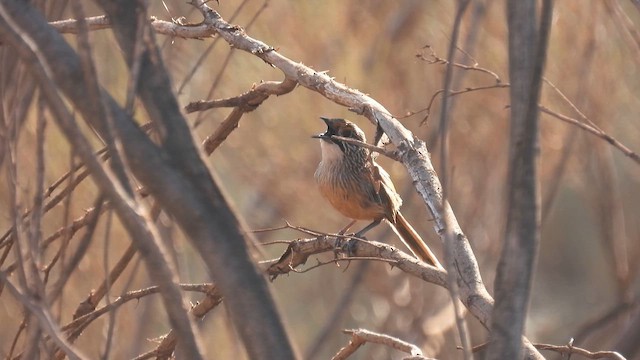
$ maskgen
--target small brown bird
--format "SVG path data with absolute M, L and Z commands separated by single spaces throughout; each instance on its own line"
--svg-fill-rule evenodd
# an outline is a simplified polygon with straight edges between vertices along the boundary
M 357 220 L 369 220 L 374 221 L 355 235 L 360 237 L 367 231 L 376 226 L 383 220 L 387 220 L 400 238 L 416 257 L 434 266 L 443 268 L 431 250 L 399 211 L 402 201 L 396 191 L 388 173 L 375 162 L 368 150 L 360 146 L 341 141 L 332 136 L 338 136 L 366 142 L 365 133 L 352 122 L 342 119 L 333 119 L 321 117 L 328 127 L 326 132 L 312 137 L 321 139 L 322 159 L 315 173 L 315 178 L 319 186 L 321 194 L 330 202 L 332 206 L 345 216 L 354 220 L 347 228 Z

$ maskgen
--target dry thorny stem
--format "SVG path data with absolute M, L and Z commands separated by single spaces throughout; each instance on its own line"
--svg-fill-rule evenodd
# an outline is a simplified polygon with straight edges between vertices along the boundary
M 412 275 L 441 286 L 446 286 L 446 278 L 443 272 L 418 261 L 388 245 L 340 235 L 328 234 L 293 226 L 288 224 L 275 230 L 287 228 L 300 231 L 315 238 L 291 241 L 280 259 L 274 262 L 266 269 L 266 273 L 273 278 L 292 271 L 303 272 L 295 268 L 305 263 L 309 256 L 324 252 L 333 253 L 335 260 L 319 263 L 313 267 L 355 259 L 375 259 L 384 261 Z M 203 144 L 208 154 L 212 153 L 236 127 L 243 113 L 253 111 L 271 95 L 284 95 L 294 90 L 298 82 L 286 78 L 283 82 L 261 82 L 245 93 L 232 98 L 197 102 L 187 105 L 186 112 L 201 111 L 216 107 L 233 107 L 237 111 Z M 61 328 L 74 340 L 94 320 L 100 316 L 114 310 L 126 302 L 156 293 L 158 287 L 129 291 L 97 310 L 96 305 L 106 292 L 104 283 L 97 297 L 93 292 L 87 300 L 88 305 L 79 304 L 74 321 Z M 21 227 L 28 227 L 33 217 L 28 216 L 34 211 L 40 211 L 44 214 L 72 194 L 75 189 L 88 175 L 82 164 L 72 165 L 72 169 L 40 193 L 46 198 L 52 197 L 48 202 L 20 214 Z M 540 105 L 542 111 L 591 133 L 611 144 L 639 164 L 640 160 L 637 154 L 606 133 L 579 111 L 577 107 L 552 84 L 548 82 L 560 94 L 562 99 L 580 116 L 579 120 L 560 114 Z M 59 238 L 72 239 L 76 233 L 96 220 L 108 207 L 108 202 L 89 209 L 85 213 L 40 241 L 40 252 Z M 157 32 L 172 36 L 195 39 L 205 38 L 197 27 L 176 22 L 168 23 L 152 18 L 151 25 Z M 413 345 L 404 343 L 397 339 L 361 330 L 351 331 L 354 350 L 367 341 L 392 344 L 409 349 L 408 353 L 419 357 L 419 350 Z M 210 284 L 198 285 L 182 285 L 183 290 L 202 292 L 206 294 L 205 300 L 191 309 L 194 316 L 201 317 L 216 306 L 222 299 Z M 488 74 L 496 80 L 492 85 L 450 91 L 448 96 L 455 96 L 469 92 L 508 87 L 493 71 L 479 67 L 475 59 L 473 66 L 456 63 L 450 65 L 466 70 L 477 71 Z M 590 352 L 570 345 L 563 346 L 537 345 L 541 349 L 567 354 L 575 353 L 590 358 L 603 358 L 620 359 L 620 355 L 610 352 Z M 171 353 L 175 345 L 175 336 L 170 332 L 157 348 L 138 357 L 142 359 Z M 0 265 L 4 265 L 14 240 L 14 235 L 20 231 L 12 227 L 0 238 L 0 248 L 5 248 L 0 261 Z M 114 268 L 107 282 L 114 283 L 135 253 L 131 247 Z M 109 20 L 103 16 L 84 19 L 88 30 L 92 30 L 110 27 Z M 77 32 L 79 24 L 76 19 L 51 23 L 62 32 Z M 446 60 L 438 57 L 428 45 L 430 53 L 416 56 L 432 64 L 448 64 Z M 358 145 L 397 160 L 398 154 L 373 145 L 358 143 Z M 428 119 L 433 102 L 444 90 L 434 93 L 425 109 L 412 113 L 427 112 L 424 121 Z M 20 264 L 14 263 L 4 268 L 3 277 L 8 276 Z M 95 154 L 105 161 L 110 159 L 106 147 Z M 24 326 L 19 326 L 14 341 L 14 347 L 23 332 Z M 128 109 L 132 107 L 133 96 L 129 90 L 127 98 Z M 66 181 L 67 185 L 53 197 L 54 192 Z M 132 89 L 136 80 L 134 75 L 128 88 Z M 49 270 L 54 266 L 54 262 L 48 265 Z M 27 316 L 21 323 L 27 324 Z M 19 261 L 29 260 L 22 257 Z M 348 139 L 339 139 L 345 141 L 353 141 Z
M 428 265 L 388 244 L 365 240 L 348 235 L 332 234 L 315 231 L 297 227 L 287 223 L 282 227 L 260 231 L 291 229 L 315 236 L 313 238 L 292 240 L 288 242 L 288 246 L 280 258 L 263 262 L 269 265 L 265 270 L 272 280 L 281 275 L 293 272 L 303 272 L 308 270 L 296 270 L 300 266 L 305 264 L 310 256 L 325 253 L 331 254 L 333 258 L 328 261 L 318 261 L 313 268 L 329 264 L 336 264 L 341 261 L 373 259 L 385 262 L 423 280 L 442 286 L 446 286 L 446 275 L 444 271 Z
M 537 343 L 533 345 L 539 350 L 552 351 L 557 353 L 564 357 L 571 358 L 571 355 L 576 354 L 588 359 L 602 359 L 621 360 L 625 360 L 625 358 L 617 352 L 613 351 L 597 351 L 593 352 L 573 345 L 574 341 L 572 338 L 566 345 L 554 345 Z M 484 350 L 490 343 L 484 343 L 476 346 L 472 349 L 474 353 Z
M 411 359 L 422 359 L 426 360 L 430 359 L 422 356 L 422 351 L 415 345 L 394 337 L 388 335 L 377 333 L 364 329 L 350 329 L 346 330 L 343 330 L 343 333 L 352 335 L 348 344 L 339 351 L 331 360 L 341 360 L 346 359 L 357 351 L 359 348 L 367 343 L 371 343 L 383 345 L 403 352 L 411 355 Z

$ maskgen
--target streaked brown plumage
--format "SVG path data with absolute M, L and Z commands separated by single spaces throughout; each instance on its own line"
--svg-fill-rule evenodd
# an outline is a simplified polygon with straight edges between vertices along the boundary
M 428 263 L 437 267 L 442 267 L 433 253 L 413 228 L 402 215 L 399 210 L 402 200 L 397 193 L 387 172 L 383 169 L 371 158 L 369 150 L 357 145 L 346 143 L 331 137 L 334 135 L 366 142 L 365 133 L 352 122 L 342 119 L 321 118 L 327 125 L 327 132 L 313 137 L 321 139 L 322 159 L 315 173 L 315 178 L 319 186 L 321 194 L 330 202 L 333 207 L 347 217 L 356 220 L 369 220 L 373 222 L 357 234 L 361 235 L 384 220 L 388 221 L 405 244 L 412 251 L 415 256 Z

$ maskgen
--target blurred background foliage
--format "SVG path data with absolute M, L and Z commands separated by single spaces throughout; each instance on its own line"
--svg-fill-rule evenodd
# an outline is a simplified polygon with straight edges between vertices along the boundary
M 594 350 L 611 348 L 634 312 L 623 304 L 635 304 L 639 292 L 637 259 L 640 249 L 640 166 L 604 141 L 558 119 L 541 114 L 540 166 L 542 225 L 540 250 L 526 333 L 532 341 L 562 344 L 577 336 L 580 345 Z M 440 97 L 436 98 L 425 122 L 429 101 L 442 86 L 445 64 L 429 62 L 432 52 L 445 58 L 455 11 L 453 2 L 412 0 L 320 1 L 223 1 L 212 5 L 227 21 L 245 27 L 250 35 L 271 45 L 286 56 L 320 71 L 328 71 L 335 79 L 371 95 L 428 144 L 437 170 L 439 165 L 438 121 Z M 348 222 L 319 196 L 312 177 L 320 156 L 318 142 L 309 136 L 325 130 L 318 116 L 345 117 L 357 122 L 371 139 L 375 128 L 363 118 L 302 87 L 284 96 L 269 99 L 255 111 L 245 115 L 237 128 L 208 161 L 250 229 L 274 228 L 289 223 L 325 232 L 336 232 Z M 315 359 L 328 358 L 349 340 L 339 329 L 361 327 L 395 336 L 423 347 L 425 354 L 449 360 L 460 355 L 447 292 L 376 261 L 349 264 L 329 265 L 279 278 L 273 284 L 273 293 L 293 339 L 305 358 L 311 358 L 310 349 L 315 346 Z M 588 119 L 634 151 L 640 151 L 639 123 L 640 105 L 640 45 L 632 32 L 640 28 L 640 14 L 630 1 L 557 1 L 545 75 Z M 476 253 L 484 280 L 490 291 L 504 231 L 509 107 L 508 87 L 472 91 L 454 97 L 451 115 L 451 165 L 450 202 Z M 237 96 L 262 80 L 282 80 L 281 73 L 249 54 L 230 49 L 222 39 L 188 40 L 157 35 L 180 102 L 184 105 L 191 101 Z M 504 1 L 476 0 L 471 4 L 463 22 L 457 62 L 493 71 L 502 84 L 508 83 L 507 38 Z M 63 324 L 70 321 L 74 309 L 100 282 L 130 243 L 115 217 L 102 216 L 94 242 L 53 309 Z M 130 358 L 155 346 L 154 339 L 169 330 L 158 298 L 149 297 L 122 307 L 116 312 L 112 358 Z M 0 169 L 0 230 L 11 226 L 11 193 L 16 194 L 21 212 L 33 205 L 37 109 L 34 105 L 20 130 L 15 154 L 17 192 L 13 186 L 7 153 Z M 124 102 L 128 73 L 110 32 L 103 30 L 90 33 L 94 56 L 102 85 L 116 98 Z M 430 221 L 430 214 L 417 196 L 403 165 L 381 158 L 404 199 L 403 212 L 441 257 L 443 249 Z M 216 358 L 242 358 L 242 350 L 223 307 L 217 308 L 201 322 L 209 354 Z M 194 250 L 168 217 L 159 217 L 179 263 L 182 283 L 210 281 Z M 66 204 L 57 206 L 44 217 L 45 237 L 84 213 L 97 194 L 95 186 L 86 180 Z M 70 169 L 70 147 L 51 121 L 46 131 L 46 187 Z M 0 302 L 0 352 L 7 354 L 22 318 L 22 307 L 5 291 Z M 184 16 L 190 22 L 199 22 L 199 14 L 182 0 L 150 3 L 150 15 L 167 20 Z M 76 343 L 88 355 L 97 357 L 103 348 L 110 318 L 106 317 L 91 325 Z M 219 109 L 188 115 L 198 142 L 210 135 L 231 110 Z M 152 285 L 137 259 L 111 290 L 111 299 L 125 291 Z M 496 85 L 497 79 L 485 71 L 455 69 L 454 90 Z M 550 84 L 543 86 L 542 105 L 565 116 L 580 117 Z M 370 344 L 358 352 L 357 359 L 397 359 L 401 354 Z M 294 239 L 305 235 L 289 230 L 256 233 L 257 242 Z M 73 17 L 64 0 L 47 3 L 49 20 Z M 279 244 L 260 247 L 256 253 L 261 260 L 279 257 L 285 247 Z M 485 343 L 487 332 L 468 315 L 474 345 Z M 402 246 L 388 229 L 382 225 L 368 237 Z M 21 95 L 20 83 L 13 91 L 2 89 L 5 114 Z M 629 309 L 612 321 L 590 328 L 586 325 L 615 309 Z M 42 263 L 47 263 L 61 245 L 55 242 L 46 252 Z M 84 5 L 88 15 L 102 14 L 89 1 Z M 148 121 L 141 106 L 135 116 L 142 123 Z M 333 317 L 326 338 L 318 336 Z M 65 35 L 74 47 L 76 36 Z

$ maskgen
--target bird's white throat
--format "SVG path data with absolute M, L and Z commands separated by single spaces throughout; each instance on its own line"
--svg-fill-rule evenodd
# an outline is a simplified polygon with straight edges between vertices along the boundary
M 322 162 L 326 163 L 339 162 L 343 161 L 344 154 L 340 147 L 334 143 L 321 139 L 320 141 L 322 157 Z

